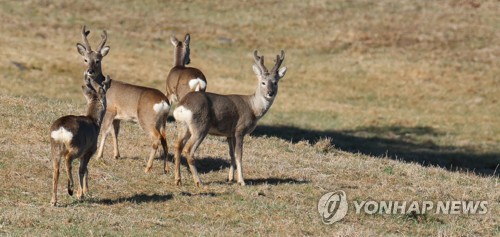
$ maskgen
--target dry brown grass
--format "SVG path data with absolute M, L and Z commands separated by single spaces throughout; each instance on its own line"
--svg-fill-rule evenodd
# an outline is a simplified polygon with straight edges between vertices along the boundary
M 62 1 L 28 0 L 0 2 L 0 174 L 0 235 L 240 235 L 439 235 L 443 236 L 472 235 L 495 236 L 500 232 L 498 174 L 491 176 L 500 162 L 500 82 L 499 5 L 497 1 L 450 0 L 446 1 L 294 1 L 283 3 L 272 1 L 197 1 L 165 3 L 161 1 Z M 208 184 L 205 190 L 196 190 L 186 169 L 182 170 L 184 186 L 173 186 L 173 175 L 161 175 L 160 161 L 156 160 L 151 174 L 142 173 L 149 147 L 144 133 L 134 124 L 125 124 L 120 137 L 123 160 L 111 160 L 111 144 L 107 144 L 104 162 L 90 161 L 90 197 L 81 203 L 66 195 L 61 184 L 59 195 L 62 207 L 50 208 L 51 164 L 49 153 L 48 129 L 51 122 L 62 115 L 83 113 L 84 101 L 79 88 L 83 63 L 76 51 L 75 43 L 81 41 L 79 31 L 83 23 L 91 29 L 90 41 L 97 42 L 100 29 L 108 29 L 110 53 L 103 61 L 103 71 L 116 79 L 164 90 L 166 75 L 172 63 L 169 35 L 192 34 L 192 65 L 203 70 L 209 81 L 208 90 L 221 93 L 250 93 L 256 84 L 251 68 L 253 49 L 258 48 L 269 59 L 283 47 L 286 53 L 287 74 L 280 84 L 280 92 L 273 106 L 253 135 L 245 140 L 244 173 L 251 185 L 245 188 L 225 183 L 228 163 L 227 147 L 223 139 L 210 137 L 200 146 L 198 163 L 202 180 Z M 322 224 L 315 207 L 322 193 L 339 189 L 345 190 L 350 200 L 485 200 L 489 202 L 489 213 L 485 215 L 431 215 L 421 218 L 399 215 L 355 215 L 351 210 L 343 221 L 330 226 Z M 169 145 L 173 144 L 174 126 L 169 125 Z M 455 165 L 471 171 L 456 172 Z

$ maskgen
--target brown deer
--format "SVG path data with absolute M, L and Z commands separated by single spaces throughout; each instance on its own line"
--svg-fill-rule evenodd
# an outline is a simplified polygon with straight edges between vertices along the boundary
M 179 103 L 173 114 L 177 122 L 178 132 L 178 136 L 175 146 L 175 181 L 178 186 L 181 182 L 180 171 L 180 158 L 182 150 L 186 155 L 189 167 L 195 183 L 199 188 L 202 184 L 198 176 L 193 157 L 196 150 L 206 136 L 208 134 L 227 137 L 231 161 L 231 165 L 229 170 L 228 181 L 232 182 L 234 177 L 234 170 L 237 169 L 237 182 L 245 186 L 242 171 L 243 137 L 254 130 L 257 124 L 258 120 L 264 116 L 271 106 L 278 92 L 278 82 L 285 75 L 287 68 L 285 67 L 279 68 L 284 59 L 284 51 L 277 55 L 276 63 L 270 72 L 264 65 L 264 56 L 258 56 L 257 49 L 254 53 L 255 64 L 252 66 L 258 80 L 257 87 L 253 95 L 222 95 L 211 93 L 202 93 L 196 92 L 188 93 Z
M 50 129 L 50 135 L 51 149 L 53 161 L 53 189 L 51 203 L 55 206 L 57 202 L 57 190 L 59 174 L 59 166 L 62 156 L 66 164 L 66 168 L 68 177 L 68 183 L 67 188 L 69 195 L 73 195 L 72 160 L 80 158 L 79 175 L 79 184 L 77 194 L 77 198 L 81 200 L 88 191 L 88 162 L 97 149 L 97 142 L 101 124 L 106 108 L 106 93 L 110 84 L 109 75 L 104 82 L 102 87 L 98 87 L 97 92 L 87 79 L 86 85 L 82 86 L 82 90 L 87 102 L 87 111 L 85 116 L 67 115 L 56 120 L 52 125 Z
M 164 152 L 164 171 L 168 173 L 167 159 L 168 149 L 166 141 L 166 130 L 165 128 L 170 105 L 166 96 L 160 91 L 156 89 L 138 86 L 115 80 L 111 80 L 111 86 L 106 95 L 108 103 L 107 109 L 102 123 L 103 133 L 98 152 L 97 159 L 102 158 L 104 146 L 107 135 L 111 132 L 113 138 L 114 148 L 114 158 L 118 159 L 120 156 L 118 148 L 118 136 L 121 120 L 132 120 L 138 122 L 141 128 L 149 134 L 152 138 L 152 147 L 145 171 L 150 172 L 154 158 L 160 142 Z M 87 36 L 89 33 L 83 25 L 82 35 L 85 46 L 77 42 L 77 48 L 79 53 L 83 58 L 86 65 L 87 69 L 84 73 L 87 78 L 90 78 L 93 84 L 102 84 L 104 78 L 101 68 L 101 63 L 102 59 L 109 51 L 109 46 L 104 46 L 107 39 L 106 31 L 103 31 L 101 42 L 96 51 L 92 50 L 88 41 Z
M 189 45 L 190 41 L 190 35 L 186 34 L 183 42 L 178 40 L 175 36 L 171 36 L 171 42 L 174 47 L 174 67 L 170 71 L 167 77 L 166 84 L 166 94 L 169 100 L 170 104 L 176 103 L 189 92 L 194 91 L 206 91 L 207 82 L 205 76 L 198 68 L 186 67 L 190 62 L 190 49 Z

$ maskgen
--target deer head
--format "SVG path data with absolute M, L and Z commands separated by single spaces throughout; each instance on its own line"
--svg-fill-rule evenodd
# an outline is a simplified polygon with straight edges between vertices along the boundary
M 190 35 L 186 34 L 183 42 L 178 40 L 173 34 L 170 39 L 174 47 L 174 66 L 184 66 L 189 64 L 190 62 L 190 50 L 189 46 L 190 40 Z
M 87 116 L 92 117 L 99 126 L 100 126 L 106 110 L 107 106 L 106 93 L 110 86 L 111 80 L 108 74 L 105 80 L 102 84 L 102 86 L 98 85 L 97 91 L 93 86 L 89 77 L 84 76 L 85 85 L 82 85 L 82 91 L 87 101 Z
M 76 44 L 78 52 L 83 58 L 87 69 L 84 74 L 90 78 L 95 79 L 102 76 L 101 64 L 102 58 L 108 54 L 110 47 L 105 45 L 107 38 L 107 34 L 105 30 L 101 35 L 101 41 L 98 46 L 96 51 L 92 50 L 87 37 L 90 32 L 86 30 L 85 24 L 82 28 L 82 36 L 84 45 L 79 43 Z
M 264 56 L 258 56 L 257 49 L 254 52 L 254 59 L 255 63 L 253 66 L 253 70 L 257 76 L 259 84 L 256 94 L 260 94 L 267 100 L 273 100 L 278 92 L 278 83 L 281 78 L 285 75 L 287 68 L 285 67 L 280 68 L 281 65 L 284 59 L 284 52 L 282 49 L 279 55 L 276 56 L 275 64 L 271 71 L 268 71 L 264 64 Z

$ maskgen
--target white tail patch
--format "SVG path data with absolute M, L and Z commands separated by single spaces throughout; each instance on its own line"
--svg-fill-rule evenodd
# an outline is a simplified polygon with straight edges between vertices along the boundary
M 205 90 L 206 86 L 206 82 L 199 78 L 195 78 L 197 79 L 192 79 L 189 81 L 189 85 L 190 89 L 196 91 Z
M 71 141 L 73 134 L 69 131 L 64 128 L 65 127 L 61 127 L 57 130 L 55 130 L 51 132 L 51 136 L 55 141 L 62 142 L 66 143 Z
M 157 113 L 161 113 L 168 112 L 170 108 L 169 104 L 165 101 L 162 101 L 158 103 L 153 106 L 154 111 Z
M 173 115 L 177 122 L 178 121 L 189 121 L 192 119 L 192 115 L 193 115 L 191 111 L 183 106 L 179 106 L 181 107 L 178 107 L 174 110 Z

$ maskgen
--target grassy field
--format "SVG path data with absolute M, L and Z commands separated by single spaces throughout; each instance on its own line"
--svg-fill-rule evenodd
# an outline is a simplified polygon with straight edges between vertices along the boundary
M 371 1 L 173 1 L 61 1 L 25 0 L 0 2 L 0 235 L 108 236 L 137 235 L 274 235 L 353 236 L 382 235 L 495 236 L 500 234 L 499 187 L 500 155 L 500 4 L 496 1 L 461 0 L 427 1 L 393 0 Z M 147 137 L 137 124 L 123 123 L 120 139 L 122 159 L 113 160 L 111 142 L 107 142 L 104 161 L 89 161 L 90 195 L 83 203 L 66 194 L 64 170 L 60 178 L 59 207 L 50 207 L 52 168 L 49 147 L 49 128 L 52 121 L 65 114 L 83 114 L 86 102 L 80 90 L 83 62 L 74 45 L 81 40 L 80 29 L 84 23 L 91 31 L 90 44 L 97 45 L 101 29 L 107 29 L 110 52 L 103 60 L 103 71 L 114 79 L 164 90 L 166 76 L 173 62 L 169 35 L 191 33 L 191 62 L 206 74 L 210 92 L 251 94 L 257 82 L 251 68 L 253 50 L 257 49 L 266 56 L 267 62 L 283 48 L 286 53 L 284 64 L 288 69 L 274 104 L 252 135 L 245 139 L 243 165 L 248 187 L 225 183 L 229 165 L 228 149 L 224 139 L 209 136 L 198 150 L 197 166 L 206 185 L 204 189 L 196 188 L 185 165 L 182 170 L 183 186 L 175 187 L 173 174 L 163 174 L 157 159 L 150 174 L 143 172 L 150 145 Z M 344 220 L 332 225 L 323 224 L 317 210 L 317 202 L 324 193 L 343 189 L 350 200 L 400 200 L 415 201 L 488 200 L 488 213 L 484 215 L 377 215 L 355 214 L 352 206 Z M 174 124 L 170 122 L 168 143 L 171 151 L 175 132 Z

